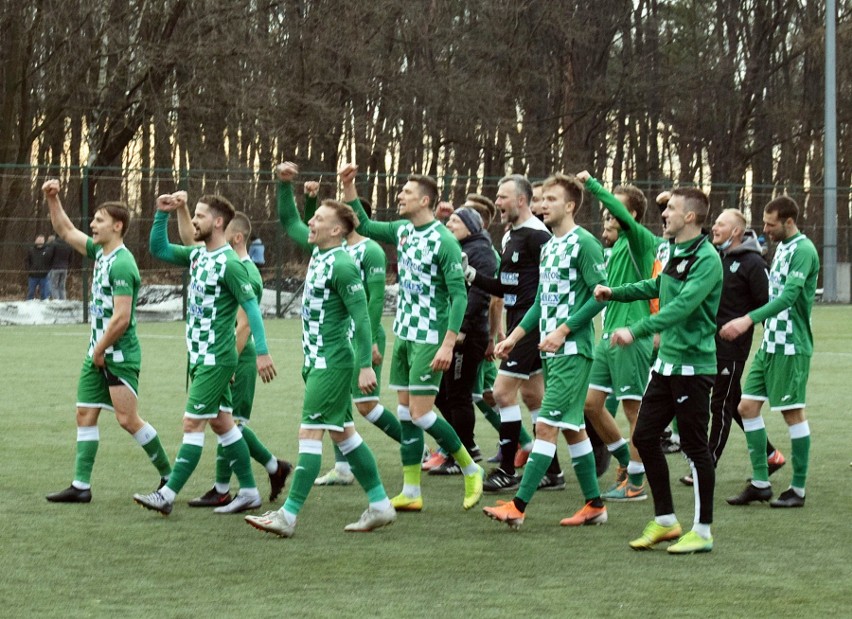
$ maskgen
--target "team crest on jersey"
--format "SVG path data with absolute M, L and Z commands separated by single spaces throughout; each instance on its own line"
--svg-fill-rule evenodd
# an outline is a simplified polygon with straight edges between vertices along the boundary
M 735 261 L 731 264 L 730 268 L 730 272 L 735 274 L 740 266 L 740 263 Z
M 682 274 L 686 271 L 687 262 L 686 260 L 681 260 L 676 269 L 678 273 Z
M 516 263 L 519 259 L 519 252 L 517 251 L 513 252 L 513 253 L 511 257 L 511 261 Z

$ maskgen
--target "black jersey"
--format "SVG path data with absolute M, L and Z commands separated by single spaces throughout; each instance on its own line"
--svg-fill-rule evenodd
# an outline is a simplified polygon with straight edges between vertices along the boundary
M 537 217 L 531 217 L 522 224 L 507 231 L 503 238 L 500 267 L 496 279 L 478 272 L 472 284 L 492 294 L 503 298 L 507 314 L 507 327 L 510 332 L 520 321 L 526 312 L 534 303 L 539 281 L 540 254 L 542 245 L 550 239 L 551 235 L 544 224 Z

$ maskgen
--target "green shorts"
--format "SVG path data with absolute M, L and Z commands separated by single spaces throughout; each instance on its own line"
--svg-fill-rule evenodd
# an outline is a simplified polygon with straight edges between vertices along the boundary
M 394 345 L 389 385 L 392 390 L 403 391 L 437 393 L 441 382 L 442 372 L 432 370 L 430 366 L 441 344 L 416 343 L 396 338 Z
M 613 395 L 619 400 L 641 400 L 649 379 L 653 349 L 653 336 L 636 340 L 632 345 L 624 347 L 610 345 L 609 333 L 603 335 L 594 352 L 594 359 L 589 379 L 589 388 Z
M 107 360 L 105 368 L 100 368 L 94 365 L 91 357 L 87 357 L 84 362 L 78 379 L 77 398 L 77 407 L 92 408 L 99 408 L 114 411 L 109 388 L 113 386 L 124 385 L 138 398 L 138 390 L 139 368 L 125 364 L 116 364 Z
M 351 392 L 344 387 L 351 382 L 353 368 L 331 369 L 322 369 L 307 367 L 303 367 L 302 374 L 305 385 L 301 427 L 308 429 L 323 429 L 343 432 L 345 426 L 353 425 Z
M 256 356 L 251 356 L 244 358 L 241 356 L 234 374 L 234 380 L 231 388 L 232 398 L 233 417 L 238 420 L 245 421 L 249 421 L 251 415 L 255 393 L 256 383 L 258 375 L 257 368 Z
M 232 413 L 232 400 L 230 382 L 236 369 L 235 365 L 217 365 L 213 366 L 201 365 L 196 365 L 190 368 L 189 376 L 191 383 L 184 415 L 191 418 L 204 419 L 214 418 L 221 412 Z
M 473 387 L 472 396 L 475 402 L 482 399 L 484 393 L 493 391 L 493 387 L 497 374 L 497 366 L 495 362 L 485 359 L 479 365 Z
M 806 388 L 809 375 L 810 356 L 801 355 L 769 354 L 762 348 L 756 353 L 743 389 L 743 399 L 769 402 L 771 410 L 781 411 L 804 408 L 806 400 Z
M 577 431 L 585 427 L 584 414 L 584 407 L 588 385 L 588 380 L 592 365 L 592 360 L 580 355 L 568 355 L 543 359 L 545 390 L 541 407 L 538 417 L 538 422 L 564 429 L 568 429 Z

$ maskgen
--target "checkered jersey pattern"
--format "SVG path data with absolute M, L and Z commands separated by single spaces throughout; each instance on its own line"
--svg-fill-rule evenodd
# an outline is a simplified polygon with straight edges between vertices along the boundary
M 188 300 L 186 338 L 190 364 L 197 364 L 210 366 L 215 365 L 229 354 L 235 355 L 234 340 L 234 331 L 237 303 L 233 295 L 227 293 L 223 283 L 228 260 L 239 259 L 229 245 L 209 253 L 202 245 L 190 253 L 190 279 L 188 291 Z
M 582 246 L 576 229 L 561 238 L 552 237 L 542 248 L 539 275 L 539 299 L 541 311 L 539 325 L 541 341 L 569 318 L 572 311 L 579 308 L 577 304 L 577 288 L 585 285 L 582 278 L 578 259 Z M 548 357 L 578 354 L 577 343 L 569 336 L 561 350 L 554 353 L 546 353 L 542 355 Z
M 302 299 L 302 341 L 305 366 L 320 369 L 332 367 L 341 367 L 341 360 L 351 366 L 353 358 L 350 331 L 353 331 L 352 321 L 339 295 L 335 293 L 332 281 L 336 260 L 349 257 L 342 246 L 322 252 L 318 249 L 314 248 L 306 276 Z
M 804 335 L 796 333 L 795 324 L 793 317 L 794 307 L 790 307 L 765 320 L 762 345 L 767 353 L 777 353 L 787 355 L 797 355 L 797 339 Z M 787 243 L 779 243 L 770 269 L 769 282 L 769 302 L 773 301 L 783 293 L 794 255 L 801 241 L 805 240 L 805 236 L 800 236 Z
M 408 221 L 397 230 L 399 286 L 397 309 L 393 327 L 394 333 L 401 339 L 417 343 L 437 344 L 444 335 L 441 331 L 438 307 L 448 307 L 449 301 L 438 258 L 444 239 L 438 230 L 441 223 L 437 222 L 425 229 L 418 232 Z
M 125 246 L 121 245 L 108 255 L 104 255 L 102 247 L 92 244 L 89 253 L 94 259 L 94 266 L 89 309 L 91 332 L 87 356 L 91 357 L 97 342 L 102 338 L 109 327 L 114 310 L 114 298 L 115 294 L 132 296 L 131 319 L 126 331 L 117 342 L 105 350 L 105 357 L 116 363 L 133 364 L 138 368 L 141 363 L 141 354 L 136 333 L 135 304 L 141 281 L 135 259 Z

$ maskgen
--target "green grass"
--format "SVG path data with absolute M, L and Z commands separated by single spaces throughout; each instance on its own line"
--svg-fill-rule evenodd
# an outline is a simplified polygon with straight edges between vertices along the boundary
M 479 509 L 462 512 L 462 479 L 424 476 L 425 513 L 400 515 L 395 526 L 367 535 L 344 534 L 342 526 L 358 517 L 366 502 L 359 487 L 315 489 L 302 512 L 295 538 L 286 541 L 253 530 L 238 517 L 187 508 L 184 502 L 211 487 L 215 441 L 209 431 L 203 460 L 181 495 L 172 515 L 166 519 L 135 506 L 130 495 L 154 487 L 157 475 L 140 449 L 107 414 L 101 422 L 101 443 L 93 479 L 94 501 L 88 505 L 56 505 L 45 502 L 44 494 L 66 487 L 73 475 L 75 386 L 87 336 L 86 326 L 0 327 L 0 396 L 5 404 L 0 423 L 3 438 L 0 500 L 1 615 L 50 617 L 201 616 L 285 617 L 378 616 L 728 617 L 839 616 L 848 614 L 850 456 L 844 382 L 852 373 L 852 307 L 819 307 L 813 316 L 817 339 L 809 386 L 808 407 L 813 438 L 807 506 L 800 510 L 771 510 L 765 505 L 733 509 L 723 499 L 740 490 L 749 471 L 744 435 L 734 428 L 718 472 L 713 553 L 674 558 L 661 551 L 636 553 L 626 546 L 652 516 L 651 502 L 610 505 L 610 522 L 603 527 L 560 528 L 557 521 L 580 506 L 581 494 L 567 469 L 568 490 L 536 495 L 520 533 L 486 519 Z M 158 429 L 172 460 L 179 444 L 184 388 L 183 326 L 174 323 L 139 325 L 144 352 L 140 413 Z M 275 454 L 294 461 L 301 397 L 299 326 L 295 321 L 279 320 L 266 323 L 280 376 L 272 385 L 258 385 L 253 427 Z M 358 428 L 375 452 L 390 494 L 402 487 L 397 447 L 362 421 Z M 692 491 L 674 482 L 675 501 L 681 523 L 692 522 Z M 789 437 L 779 416 L 764 410 L 771 439 L 789 454 Z M 484 420 L 477 425 L 479 445 L 490 455 L 497 437 Z M 669 456 L 673 481 L 687 470 L 680 456 Z M 785 488 L 791 473 L 789 464 L 774 477 L 776 492 Z M 255 466 L 262 493 L 268 488 L 262 468 Z M 395 395 L 387 391 L 382 400 L 395 411 Z M 563 443 L 558 450 L 564 467 L 569 460 Z M 327 444 L 323 471 L 332 459 Z

